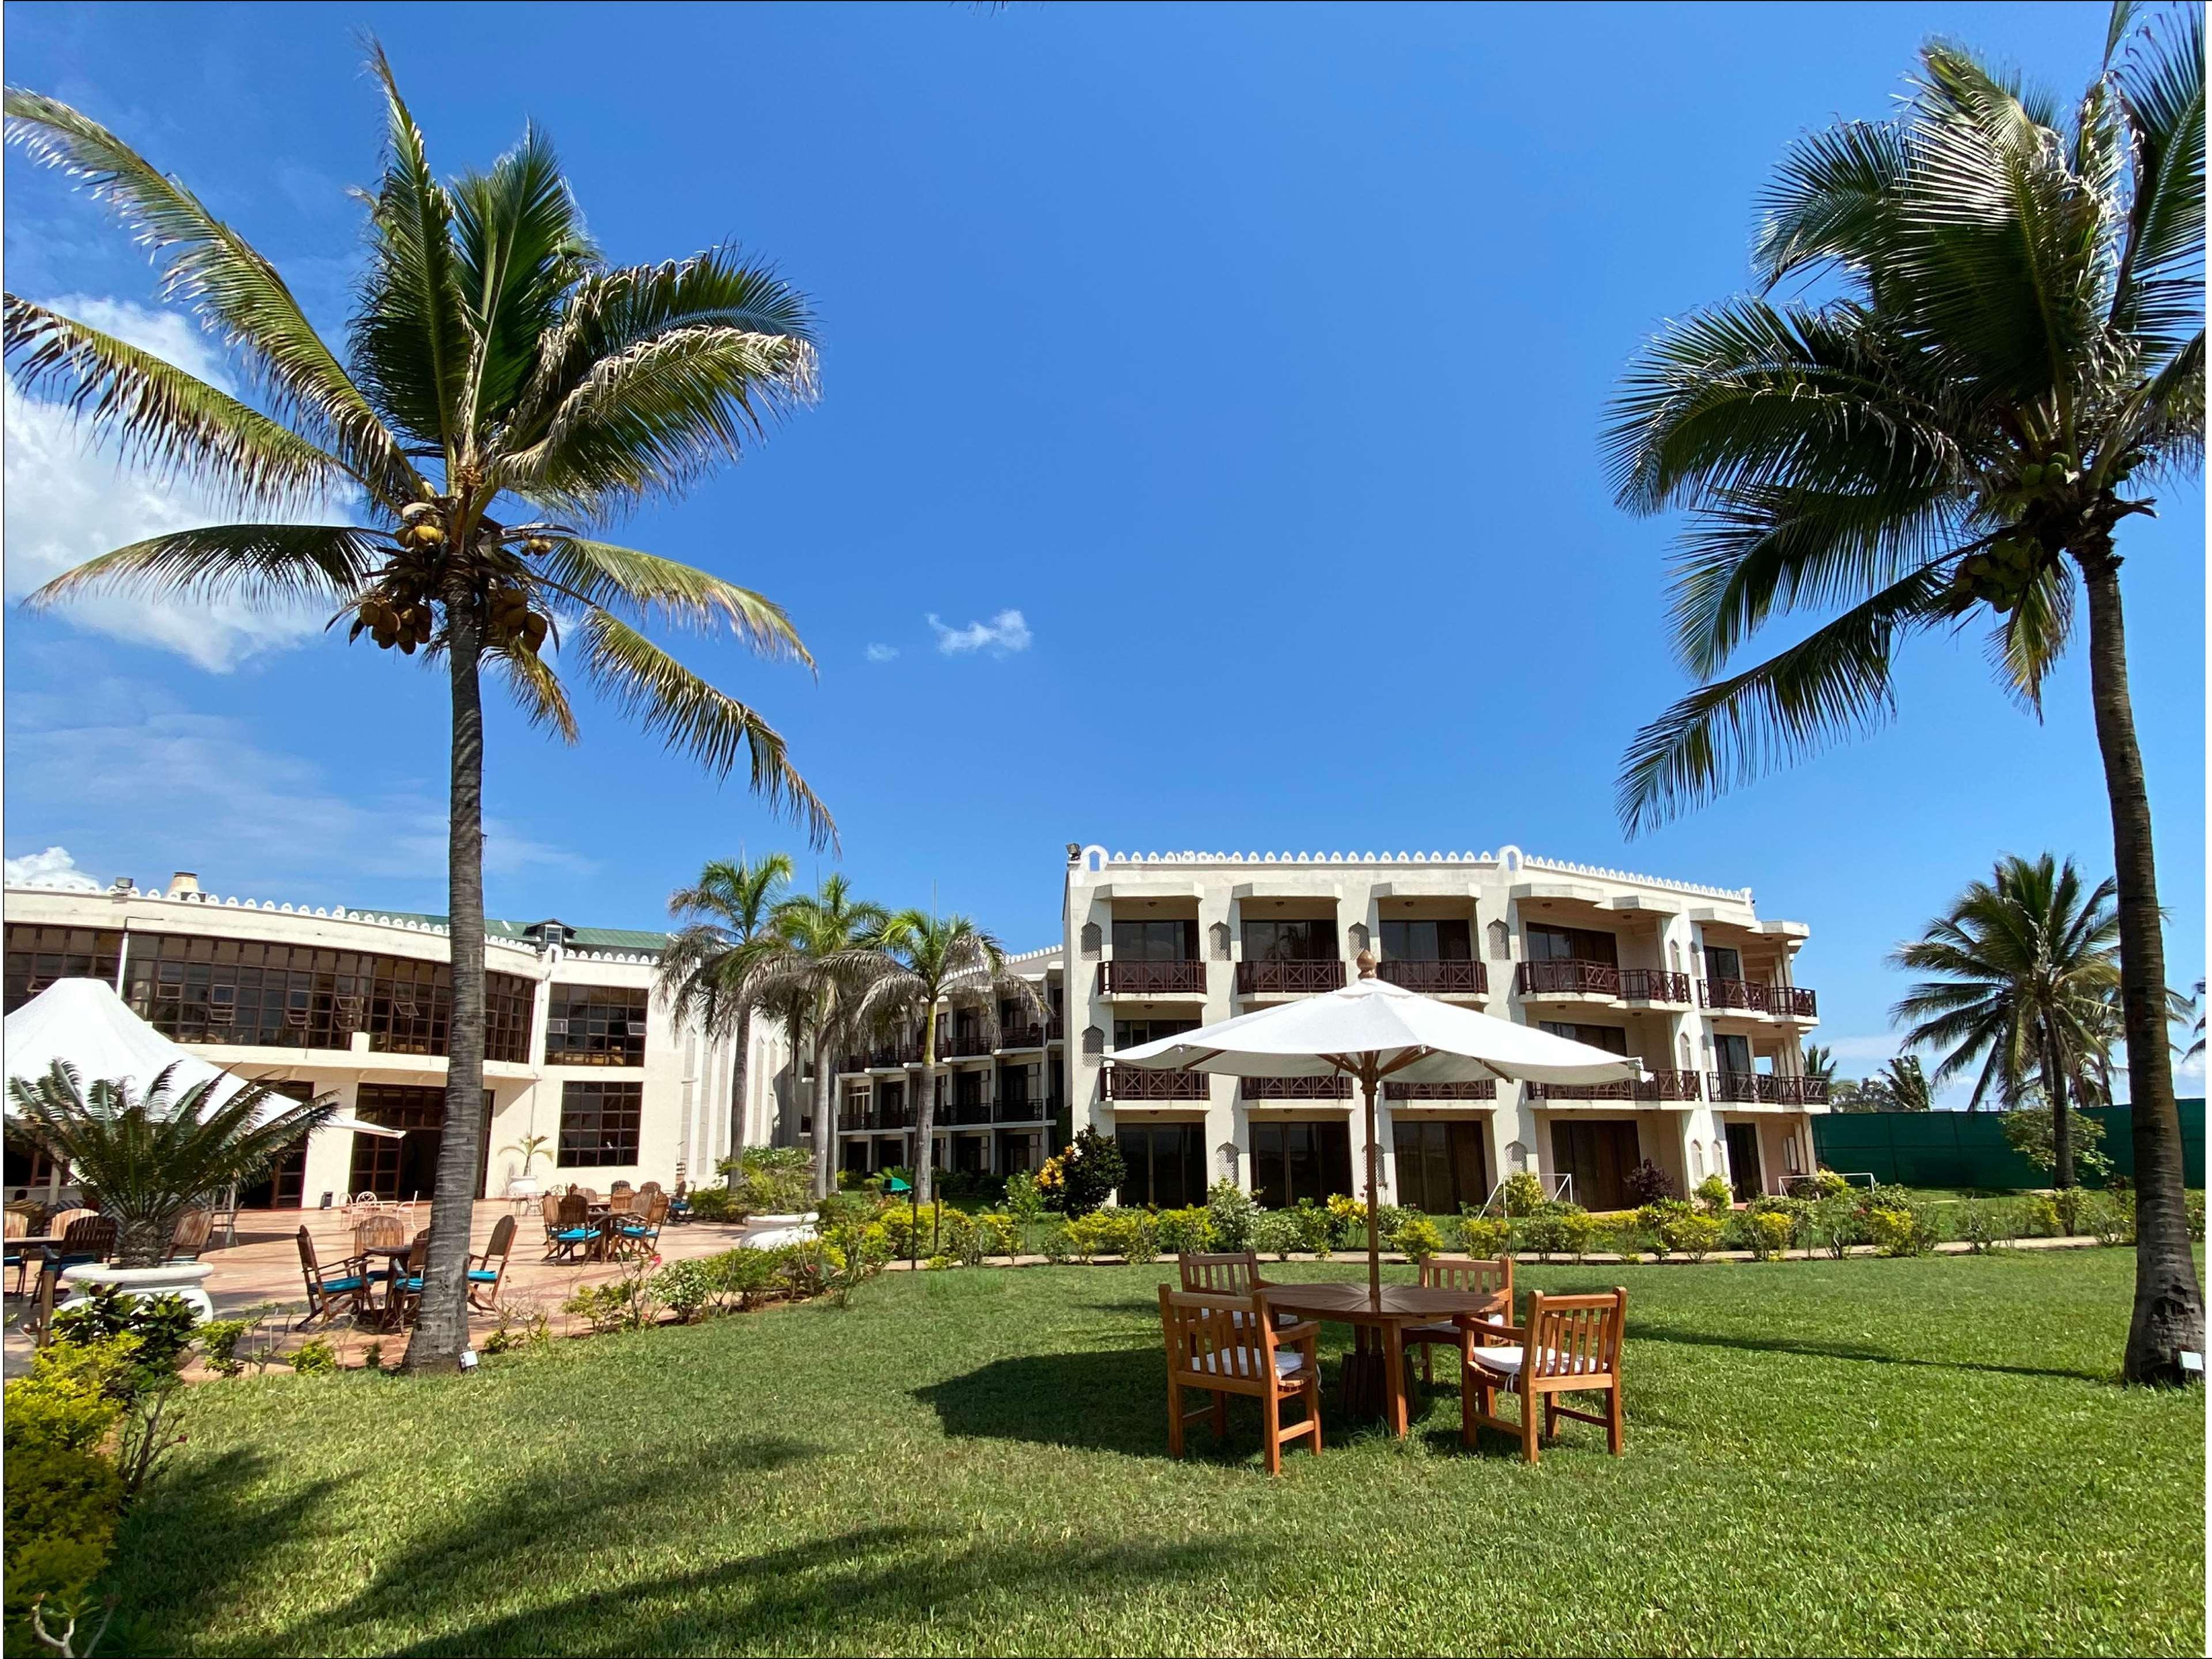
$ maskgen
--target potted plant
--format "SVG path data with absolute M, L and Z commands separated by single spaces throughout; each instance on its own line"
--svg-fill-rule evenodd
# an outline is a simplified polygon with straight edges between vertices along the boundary
M 539 1194 L 539 1184 L 531 1174 L 531 1168 L 535 1158 L 550 1145 L 550 1137 L 534 1133 L 522 1136 L 516 1141 L 501 1149 L 503 1153 L 519 1153 L 522 1158 L 522 1170 L 508 1182 L 507 1195 L 513 1199 L 535 1198 Z

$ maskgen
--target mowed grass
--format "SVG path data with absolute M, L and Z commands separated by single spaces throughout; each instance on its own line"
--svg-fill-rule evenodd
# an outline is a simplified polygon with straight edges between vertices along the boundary
M 887 1276 L 843 1310 L 812 1305 L 497 1358 L 462 1380 L 273 1376 L 197 1389 L 181 1420 L 191 1439 L 126 1525 L 116 1579 L 138 1651 L 168 1653 L 1708 1652 L 2203 1652 L 2204 1395 L 2126 1392 L 2112 1383 L 2130 1304 L 2130 1254 L 2102 1250 L 1920 1260 L 1524 1270 L 1524 1287 L 1630 1286 L 1626 1457 L 1607 1456 L 1601 1431 L 1574 1424 L 1533 1470 L 1501 1438 L 1460 1449 L 1456 1393 L 1435 1393 L 1409 1441 L 1337 1431 L 1319 1459 L 1294 1450 L 1277 1481 L 1259 1471 L 1255 1407 L 1240 1401 L 1225 1449 L 1197 1429 L 1189 1462 L 1169 1459 L 1155 1286 L 1173 1267 L 992 1270 Z M 1285 1279 L 1359 1272 L 1293 1263 Z

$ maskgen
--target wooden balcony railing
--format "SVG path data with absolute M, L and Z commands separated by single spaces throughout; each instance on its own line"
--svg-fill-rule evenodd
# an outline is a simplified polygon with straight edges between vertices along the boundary
M 954 1125 L 988 1124 L 992 1120 L 991 1103 L 987 1100 L 973 1099 L 951 1102 L 945 1109 L 945 1121 Z
M 1802 1105 L 1827 1103 L 1829 1097 L 1829 1082 L 1826 1079 L 1751 1073 L 1719 1072 L 1707 1074 L 1708 1096 L 1717 1103 Z
M 1377 965 L 1377 976 L 1405 989 L 1429 994 L 1486 994 L 1488 989 L 1486 965 L 1479 960 L 1385 959 Z
M 1645 1079 L 1593 1085 L 1577 1085 L 1529 1083 L 1526 1092 L 1530 1099 L 1648 1102 L 1692 1101 L 1700 1097 L 1700 1080 L 1698 1073 L 1667 1070 L 1650 1073 Z
M 940 1059 L 969 1057 L 989 1054 L 993 1047 L 991 1037 L 979 1027 L 964 1027 L 950 1030 L 940 1029 L 938 1034 L 939 1055 Z
M 1108 1066 L 1101 1073 L 1102 1096 L 1106 1099 L 1128 1101 L 1206 1100 L 1210 1098 L 1210 1078 L 1202 1073 L 1151 1070 L 1134 1066 Z
M 1571 960 L 1526 961 L 1518 965 L 1516 987 L 1521 994 L 1564 994 L 1606 998 L 1621 995 L 1621 970 L 1615 965 L 1595 961 Z
M 1687 1005 L 1692 1000 L 1690 976 L 1686 973 L 1628 968 L 1620 971 L 1620 995 L 1625 999 Z
M 1321 993 L 1340 988 L 1345 982 L 1344 963 L 1340 959 L 1317 960 L 1246 960 L 1237 963 L 1236 988 L 1239 995 Z
M 920 1062 L 921 1048 L 918 1041 L 880 1047 L 873 1050 L 869 1056 L 869 1065 L 873 1068 L 891 1068 Z
M 1280 1102 L 1344 1100 L 1352 1097 L 1352 1079 L 1340 1076 L 1285 1078 L 1248 1078 L 1241 1079 L 1242 1097 L 1246 1102 Z
M 997 1045 L 1000 1049 L 1030 1048 L 1043 1047 L 1047 1042 L 1064 1040 L 1064 1021 L 1059 1019 L 1018 1024 L 1001 1025 Z
M 1098 985 L 1101 994 L 1146 995 L 1203 994 L 1206 989 L 1206 963 L 1202 961 L 1103 961 L 1099 965 Z
M 1741 980 L 1714 978 L 1699 981 L 1699 1005 L 1709 1009 L 1736 1010 L 1803 1018 L 1817 1018 L 1817 998 L 1813 990 L 1793 986 L 1765 984 Z
M 1023 1095 L 1002 1095 L 994 1103 L 994 1121 L 1000 1123 L 1023 1123 L 1048 1121 L 1054 1115 L 1053 1103 L 1048 1099 L 1033 1099 Z
M 1496 1098 L 1498 1084 L 1492 1079 L 1463 1083 L 1409 1083 L 1384 1080 L 1384 1100 L 1408 1103 L 1450 1103 L 1474 1099 L 1491 1100 Z

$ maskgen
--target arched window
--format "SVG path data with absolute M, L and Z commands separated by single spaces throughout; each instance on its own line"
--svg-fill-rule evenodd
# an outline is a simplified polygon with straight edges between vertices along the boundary
M 1702 1143 L 1693 1139 L 1689 1147 L 1692 1180 L 1693 1183 L 1702 1182 L 1705 1177 L 1705 1165 Z
M 1494 960 L 1503 961 L 1510 958 L 1510 931 L 1504 922 L 1501 920 L 1491 921 L 1488 927 L 1490 956 Z

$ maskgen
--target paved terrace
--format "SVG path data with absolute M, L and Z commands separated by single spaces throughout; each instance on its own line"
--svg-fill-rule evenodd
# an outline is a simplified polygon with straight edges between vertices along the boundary
M 335 1209 L 241 1212 L 235 1245 L 208 1249 L 200 1259 L 215 1270 L 205 1285 L 220 1317 L 236 1317 L 274 1303 L 283 1309 L 287 1324 L 305 1312 L 306 1302 L 295 1234 L 306 1224 L 325 1267 L 353 1252 L 353 1233 L 343 1210 Z M 583 1328 L 562 1312 L 562 1305 L 579 1285 L 615 1280 L 627 1270 L 624 1262 L 553 1262 L 544 1260 L 544 1226 L 537 1203 L 521 1208 L 503 1200 L 480 1200 L 472 1207 L 471 1250 L 482 1252 L 499 1217 L 515 1214 L 518 1227 L 499 1301 L 516 1326 L 526 1328 L 542 1310 L 556 1337 Z M 663 1262 L 714 1255 L 738 1245 L 750 1231 L 745 1225 L 695 1223 L 664 1227 L 658 1249 Z M 405 1334 L 355 1329 L 341 1319 L 327 1332 L 344 1358 L 356 1358 L 365 1341 L 382 1340 L 387 1358 L 397 1358 Z M 4 1374 L 13 1377 L 27 1366 L 30 1347 L 15 1327 L 27 1302 L 9 1297 Z M 477 1344 L 501 1322 L 493 1316 L 477 1311 L 471 1316 Z M 410 1224 L 417 1229 L 428 1223 L 428 1201 L 415 1206 Z M 318 1333 L 319 1328 L 286 1338 L 287 1349 Z

